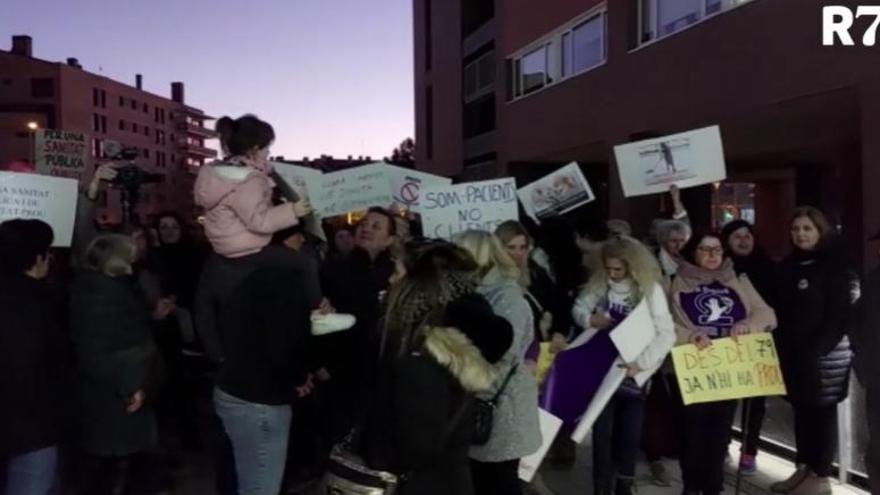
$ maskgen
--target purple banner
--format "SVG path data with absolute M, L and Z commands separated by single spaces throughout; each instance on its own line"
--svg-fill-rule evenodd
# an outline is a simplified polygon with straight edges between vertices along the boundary
M 573 349 L 567 350 L 557 355 L 547 378 L 544 390 L 540 399 L 541 408 L 560 418 L 565 425 L 571 426 L 583 415 L 605 377 L 619 354 L 611 339 L 608 331 L 601 331 L 586 343 Z

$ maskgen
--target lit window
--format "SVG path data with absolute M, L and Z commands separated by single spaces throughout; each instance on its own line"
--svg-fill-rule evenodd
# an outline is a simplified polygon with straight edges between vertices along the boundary
M 578 74 L 596 66 L 605 61 L 605 14 L 600 14 L 576 26 L 569 32 L 564 34 L 562 38 L 562 76 L 566 77 Z
M 731 9 L 752 0 L 641 0 L 640 4 L 641 32 L 641 42 L 647 42 L 667 36 L 699 22 L 708 17 Z
M 520 96 L 527 95 L 541 89 L 552 82 L 548 72 L 549 64 L 549 44 L 543 45 L 524 55 L 519 59 L 515 61 L 514 76 L 514 80 L 515 96 Z

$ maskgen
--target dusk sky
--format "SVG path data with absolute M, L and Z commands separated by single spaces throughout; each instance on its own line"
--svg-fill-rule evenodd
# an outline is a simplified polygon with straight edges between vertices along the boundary
M 0 49 L 9 50 L 14 33 L 33 36 L 35 57 L 59 62 L 75 56 L 86 69 L 133 85 L 136 73 L 143 73 L 145 90 L 170 98 L 170 81 L 185 81 L 187 102 L 216 117 L 253 112 L 274 125 L 278 138 L 272 152 L 289 158 L 314 157 L 324 153 L 341 157 L 352 155 L 388 156 L 401 140 L 413 134 L 413 73 L 411 0 L 261 0 L 253 2 L 226 0 L 150 0 L 144 1 L 72 0 L 49 2 L 26 0 L 4 0 L 0 20 Z

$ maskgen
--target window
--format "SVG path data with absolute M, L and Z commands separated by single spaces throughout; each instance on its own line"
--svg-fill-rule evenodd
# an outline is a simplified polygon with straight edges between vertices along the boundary
M 50 78 L 31 78 L 31 94 L 33 98 L 53 98 L 55 95 L 55 90 L 54 79 Z
M 640 0 L 640 26 L 642 43 L 662 38 L 695 24 L 708 17 L 734 8 L 752 0 Z
M 562 41 L 562 77 L 567 77 L 581 73 L 600 64 L 605 61 L 605 14 L 600 14 L 579 24 L 570 31 L 563 34 Z
M 119 123 L 118 129 L 123 131 L 126 130 L 126 123 L 124 120 L 120 120 Z
M 101 115 L 101 132 L 103 133 L 107 133 L 107 124 L 108 120 L 106 116 Z
M 101 139 L 95 138 L 92 141 L 92 157 L 99 158 L 103 156 L 103 143 Z
M 541 89 L 552 82 L 552 80 L 549 75 L 549 58 L 550 44 L 545 44 L 526 54 L 514 62 L 514 96 L 524 96 Z
M 143 106 L 143 113 L 149 114 L 149 107 L 147 103 L 144 103 Z
M 432 0 L 425 0 L 424 5 L 424 20 L 425 52 L 425 67 L 426 71 L 430 71 L 432 69 L 433 47 L 433 37 L 432 14 Z
M 132 123 L 132 132 L 137 133 L 139 133 L 139 125 L 136 123 Z
M 93 106 L 98 107 L 100 106 L 100 92 L 97 88 L 93 88 Z
M 120 96 L 119 99 L 119 105 L 120 107 L 124 107 L 125 105 L 125 98 L 122 96 Z
M 101 90 L 101 106 L 102 108 L 106 108 L 107 103 L 106 102 L 107 98 L 106 97 L 107 95 L 105 90 Z
M 96 114 L 93 114 L 93 131 L 96 132 L 100 132 L 101 128 L 101 124 L 100 115 Z
M 132 99 L 131 101 L 130 99 L 130 105 L 132 110 L 136 110 L 138 105 L 136 100 Z
M 490 51 L 476 60 L 467 65 L 464 69 L 464 97 L 466 102 L 472 101 L 494 90 L 495 76 L 495 63 L 494 52 Z

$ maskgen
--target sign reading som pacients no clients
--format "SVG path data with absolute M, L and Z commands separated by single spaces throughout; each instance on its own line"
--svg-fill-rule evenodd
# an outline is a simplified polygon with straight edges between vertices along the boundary
M 493 232 L 502 222 L 518 219 L 516 182 L 512 177 L 490 181 L 466 183 L 448 186 L 426 188 L 421 195 L 421 212 L 425 236 L 449 239 L 457 233 L 469 230 L 479 230 Z

